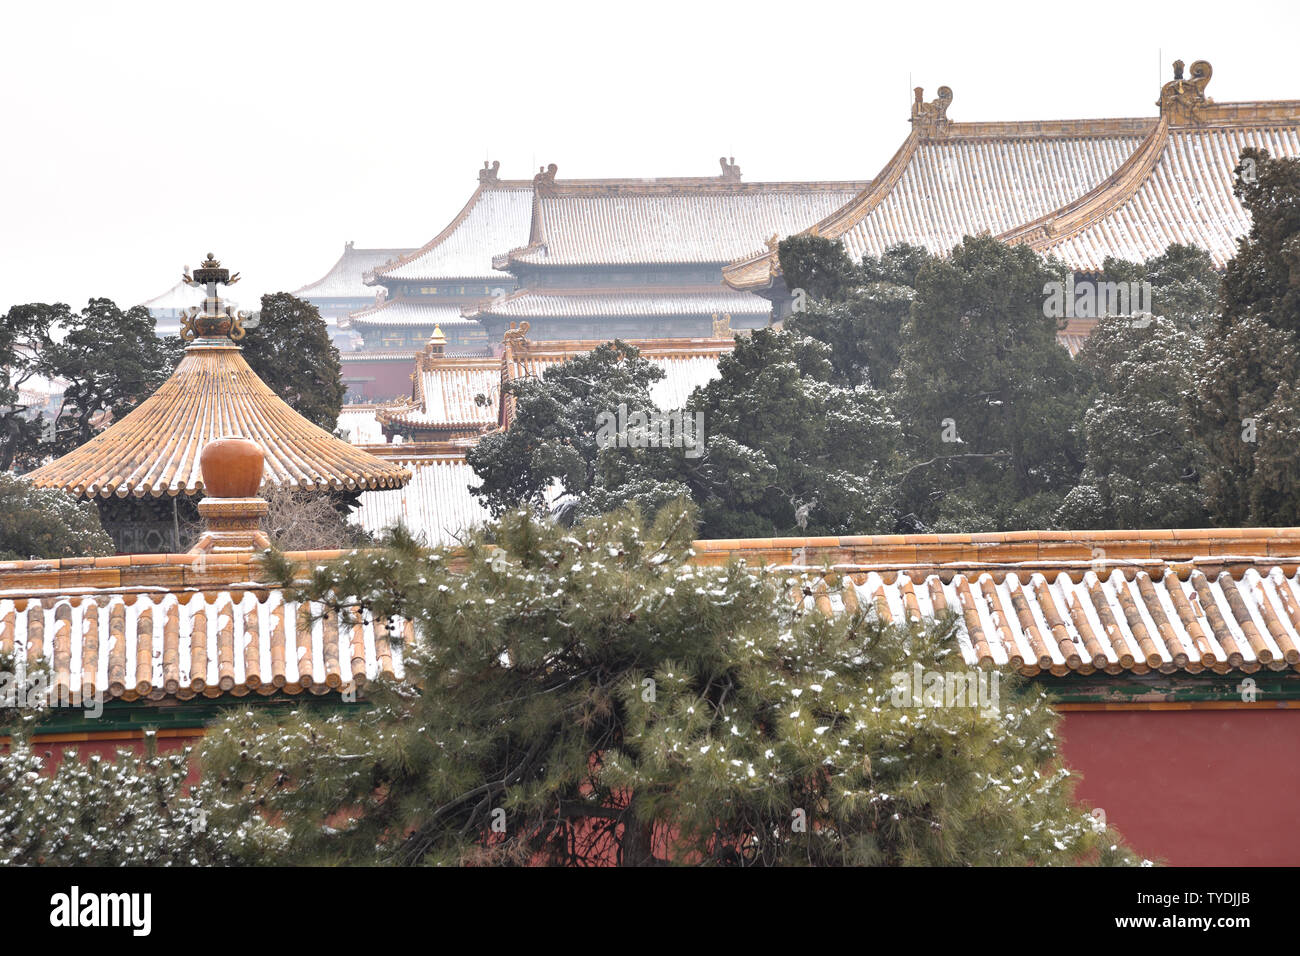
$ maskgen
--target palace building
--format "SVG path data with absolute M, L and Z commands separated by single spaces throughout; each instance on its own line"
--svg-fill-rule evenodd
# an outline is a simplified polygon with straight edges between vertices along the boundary
M 509 426 L 514 414 L 514 398 L 502 392 L 502 384 L 544 374 L 546 369 L 598 347 L 602 340 L 531 341 L 527 323 L 506 331 L 499 356 L 458 356 L 447 353 L 439 328 L 417 358 L 410 399 L 378 405 L 345 406 L 340 426 L 352 408 L 357 408 L 347 427 L 373 439 L 359 444 L 367 452 L 411 470 L 411 482 L 400 488 L 362 492 L 352 520 L 367 531 L 377 535 L 401 521 L 412 533 L 431 544 L 448 544 L 488 518 L 488 512 L 472 490 L 480 482 L 466 461 L 466 452 L 486 433 Z M 695 389 L 718 376 L 718 359 L 735 347 L 735 336 L 728 334 L 713 337 L 631 340 L 643 357 L 665 372 L 665 377 L 650 386 L 651 399 L 664 411 L 682 407 Z
M 1206 95 L 1213 67 L 1202 59 L 1185 71 L 1183 61 L 1174 63 L 1174 77 L 1161 88 L 1156 116 L 1120 119 L 960 122 L 948 116 L 955 94 L 944 86 L 928 103 L 917 87 L 910 117 L 912 129 L 890 161 L 853 200 L 807 228 L 806 232 L 841 241 L 850 256 L 877 255 L 903 241 L 944 255 L 966 235 L 989 234 L 1058 258 L 1081 276 L 1099 276 L 1108 256 L 1137 262 L 1163 253 L 1173 242 L 1205 248 L 1220 268 L 1234 255 L 1236 240 L 1249 229 L 1249 216 L 1232 191 L 1243 148 L 1262 147 L 1275 157 L 1300 157 L 1300 100 L 1217 103 Z M 728 286 L 769 298 L 778 319 L 789 313 L 791 299 L 773 249 L 731 262 L 723 272 Z M 1074 321 L 1069 336 L 1087 335 L 1087 320 Z
M 342 348 L 351 349 L 350 336 L 345 332 L 347 315 L 368 305 L 374 300 L 374 290 L 364 285 L 364 278 L 376 268 L 400 258 L 412 250 L 404 248 L 357 249 L 352 241 L 347 241 L 340 257 L 327 273 L 317 281 L 296 290 L 291 294 L 315 305 L 330 327 L 331 335 Z
M 715 321 L 740 329 L 766 326 L 771 306 L 760 297 L 723 286 L 721 267 L 773 235 L 784 237 L 847 203 L 866 183 L 743 183 L 738 165 L 724 158 L 719 176 L 654 179 L 557 180 L 554 163 L 529 180 L 501 180 L 498 164 L 484 164 L 476 190 L 458 216 L 425 246 L 372 272 L 365 280 L 380 294 L 346 321 L 363 338 L 363 348 L 342 357 L 351 394 L 369 401 L 386 401 L 407 392 L 411 361 L 437 326 L 445 337 L 446 355 L 489 356 L 512 325 L 528 321 L 535 339 L 579 340 L 685 338 L 711 335 Z
M 723 159 L 718 177 L 634 180 L 557 180 L 554 163 L 536 175 L 528 242 L 493 258 L 494 267 L 513 276 L 518 290 L 466 311 L 496 340 L 514 323 L 527 322 L 536 340 L 689 338 L 708 335 L 720 317 L 736 330 L 766 326 L 771 311 L 760 298 L 722 285 L 722 267 L 766 239 L 784 237 L 821 218 L 859 192 L 865 182 L 745 183 L 734 160 Z

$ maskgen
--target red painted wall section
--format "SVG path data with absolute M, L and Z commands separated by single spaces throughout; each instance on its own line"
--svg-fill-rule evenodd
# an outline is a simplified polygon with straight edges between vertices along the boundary
M 1137 852 L 1175 866 L 1249 866 L 1300 865 L 1300 710 L 1232 710 L 1070 711 L 1063 715 L 1063 752 L 1068 765 L 1084 776 L 1076 792 L 1079 798 L 1105 811 L 1108 820 Z
M 1100 807 L 1138 853 L 1173 866 L 1300 866 L 1300 709 L 1069 711 L 1062 715 L 1062 750 L 1068 767 L 1082 775 L 1076 795 L 1092 807 Z M 140 738 L 126 734 L 117 739 L 36 742 L 37 752 L 76 749 L 83 759 L 93 752 L 109 757 L 120 747 L 140 749 Z M 158 739 L 160 750 L 168 751 L 200 742 L 194 731 Z
M 403 359 L 352 360 L 342 363 L 343 378 L 348 384 L 349 393 L 365 401 L 381 402 L 399 398 L 410 398 L 412 390 L 411 375 L 415 369 L 414 358 L 407 357 Z

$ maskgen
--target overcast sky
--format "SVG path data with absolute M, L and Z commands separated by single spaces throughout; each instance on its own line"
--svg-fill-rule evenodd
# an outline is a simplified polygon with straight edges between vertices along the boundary
M 485 158 L 499 160 L 505 178 L 529 178 L 540 164 L 558 163 L 560 177 L 717 175 L 719 155 L 735 156 L 746 180 L 871 179 L 907 134 L 911 85 L 954 88 L 951 120 L 1149 116 L 1174 58 L 1211 60 L 1215 73 L 1207 93 L 1218 101 L 1300 98 L 1296 50 L 1300 8 L 1292 2 L 1032 3 L 676 2 L 283 3 L 5 3 L 0 20 L 0 311 L 19 301 L 65 301 L 79 307 L 93 294 L 132 304 L 161 293 L 209 250 L 246 277 L 236 298 L 309 284 L 327 271 L 348 239 L 360 246 L 419 246 L 436 234 L 467 200 Z

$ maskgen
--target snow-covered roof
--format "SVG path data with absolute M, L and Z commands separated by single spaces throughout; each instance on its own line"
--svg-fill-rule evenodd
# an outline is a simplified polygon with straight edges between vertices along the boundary
M 1157 531 L 1054 532 L 694 541 L 694 563 L 711 566 L 742 557 L 752 568 L 768 564 L 805 577 L 796 599 L 810 613 L 833 614 L 864 607 L 889 620 L 927 619 L 955 611 L 958 648 L 970 666 L 1016 669 L 1027 675 L 1251 673 L 1300 670 L 1300 527 Z M 83 696 L 131 701 L 256 694 L 346 691 L 382 673 L 400 677 L 403 644 L 414 636 L 409 623 L 341 622 L 324 607 L 287 604 L 278 585 L 267 581 L 255 553 L 224 555 L 146 555 L 0 563 L 0 651 L 47 662 L 57 697 L 78 703 Z M 407 464 L 417 475 L 407 488 L 364 493 L 356 521 L 378 531 L 400 520 L 433 543 L 447 543 L 488 516 L 468 489 L 475 480 L 459 449 L 410 447 Z M 338 551 L 287 552 L 287 558 L 306 570 L 342 555 Z
M 382 444 L 385 440 L 376 414 L 391 406 L 372 404 L 359 404 L 355 405 L 344 405 L 339 414 L 336 429 L 347 432 L 347 442 L 356 445 Z
M 146 307 L 152 312 L 174 312 L 202 304 L 205 292 L 200 288 L 192 287 L 179 280 L 175 285 L 159 295 L 140 304 Z
M 895 155 L 861 194 L 805 231 L 842 242 L 850 256 L 879 255 L 890 246 L 905 241 L 943 256 L 966 235 L 990 234 L 1010 243 L 1025 243 L 1082 271 L 1099 272 L 1107 255 L 1139 261 L 1161 253 L 1173 242 L 1204 247 L 1220 267 L 1235 253 L 1235 241 L 1249 229 L 1249 219 L 1233 192 L 1233 171 L 1245 146 L 1264 146 L 1272 156 L 1300 157 L 1300 100 L 1217 103 L 1203 93 L 1213 71 L 1206 61 L 1196 61 L 1184 79 L 1180 60 L 1175 78 L 1162 87 L 1157 117 L 1003 122 L 951 122 L 946 116 L 953 94 L 946 86 L 935 101 L 924 103 L 919 88 L 912 110 L 912 130 Z M 728 284 L 740 290 L 768 287 L 779 268 L 774 248 L 733 262 L 723 273 Z
M 401 650 L 411 625 L 400 621 L 392 632 L 385 622 L 344 623 L 324 606 L 286 603 L 280 588 L 222 587 L 204 591 L 174 585 L 181 575 L 200 577 L 204 574 L 182 555 L 172 555 L 166 567 L 162 561 L 128 576 L 128 559 L 99 559 L 97 581 L 134 579 L 139 586 L 120 588 L 12 588 L 14 574 L 0 564 L 0 649 L 48 662 L 54 699 L 77 706 L 95 700 L 152 700 L 272 693 L 323 693 L 346 691 L 382 673 L 401 677 Z
M 432 356 L 426 351 L 417 356 L 414 396 L 411 403 L 395 406 L 380 413 L 379 421 L 386 424 L 407 425 L 429 428 L 484 430 L 496 424 L 502 374 L 500 358 Z M 475 401 L 479 395 L 486 396 L 487 404 L 481 405 Z
M 569 289 L 524 289 L 485 303 L 477 308 L 466 308 L 465 315 L 477 319 L 488 316 L 512 320 L 544 318 L 619 318 L 705 316 L 728 314 L 737 318 L 768 318 L 772 303 L 755 294 L 733 290 L 719 284 L 715 287 L 669 288 L 624 288 L 611 291 L 598 288 Z
M 466 205 L 450 224 L 424 246 L 410 253 L 391 265 L 376 268 L 373 279 L 374 284 L 403 281 L 432 281 L 460 279 L 500 282 L 503 277 L 492 269 L 493 256 L 527 241 L 533 196 L 531 181 L 482 181 Z
M 404 488 L 363 494 L 352 519 L 366 530 L 376 534 L 399 523 L 431 545 L 451 544 L 467 531 L 490 520 L 489 512 L 469 490 L 481 484 L 464 458 L 464 449 L 430 457 L 422 456 L 402 460 L 413 472 L 412 480 Z M 391 454 L 400 458 L 401 446 L 395 446 Z
M 364 299 L 372 297 L 375 290 L 364 283 L 363 276 L 410 253 L 410 248 L 386 248 L 358 249 L 350 240 L 345 246 L 340 258 L 322 278 L 295 291 L 293 295 L 306 300 L 316 300 L 337 298 Z
M 753 252 L 774 235 L 781 238 L 803 229 L 840 208 L 868 184 L 861 182 L 744 183 L 726 176 L 715 178 L 551 182 L 539 185 L 528 245 L 496 263 L 503 268 L 513 263 L 554 266 L 634 264 L 721 264 Z
M 366 308 L 352 313 L 348 316 L 348 326 L 355 328 L 386 327 L 423 327 L 469 325 L 471 320 L 463 316 L 460 305 L 421 298 L 417 299 L 399 298 L 384 300 Z

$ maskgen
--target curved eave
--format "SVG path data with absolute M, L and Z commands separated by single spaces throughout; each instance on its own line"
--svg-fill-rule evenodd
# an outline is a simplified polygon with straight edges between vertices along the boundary
M 1169 126 L 1168 119 L 1162 116 L 1144 142 L 1114 173 L 1092 190 L 1070 203 L 1041 217 L 998 236 L 999 240 L 1012 244 L 1026 243 L 1037 252 L 1043 252 L 1061 240 L 1077 234 L 1104 218 L 1131 198 L 1148 178 L 1163 154 L 1168 142 Z
M 498 277 L 489 275 L 484 276 L 454 277 L 427 275 L 394 276 L 392 273 L 418 260 L 440 246 L 461 227 L 487 190 L 506 189 L 520 190 L 532 188 L 532 183 L 525 181 L 500 181 L 495 183 L 480 183 L 459 213 L 441 232 L 423 246 L 389 266 L 376 270 L 365 277 L 365 285 L 383 285 L 389 283 L 459 281 L 490 281 Z
M 813 234 L 834 240 L 839 238 L 880 204 L 896 185 L 910 162 L 921 139 L 914 129 L 881 171 L 851 200 L 839 209 L 795 235 Z M 779 260 L 777 251 L 773 250 L 747 258 L 738 260 L 722 268 L 723 280 L 729 286 L 739 291 L 758 293 L 773 286 L 773 276 L 779 273 Z
M 401 487 L 410 480 L 410 472 L 344 442 L 300 416 L 268 388 L 246 363 L 236 346 L 199 343 L 190 347 L 168 381 L 130 413 L 79 448 L 27 475 L 38 488 L 57 488 L 85 498 L 140 498 L 203 494 L 204 486 L 197 459 L 210 440 L 229 434 L 244 435 L 261 446 L 265 454 L 264 487 L 284 487 L 315 491 L 362 491 Z

